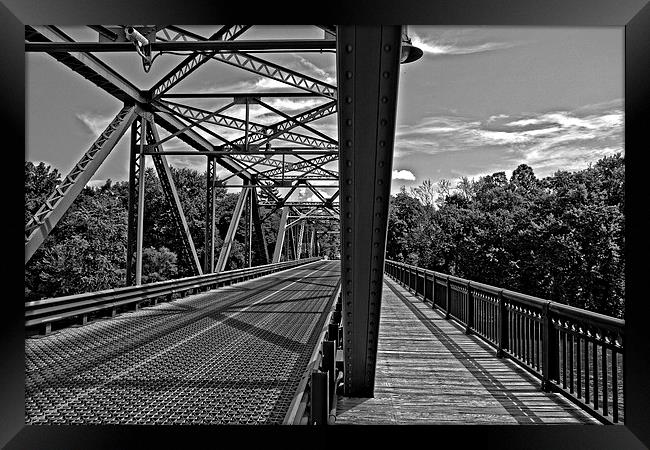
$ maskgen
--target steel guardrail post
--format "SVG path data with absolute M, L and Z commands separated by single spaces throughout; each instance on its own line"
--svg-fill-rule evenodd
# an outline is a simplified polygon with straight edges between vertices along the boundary
M 327 421 L 329 414 L 329 394 L 328 390 L 329 386 L 328 378 L 328 374 L 315 370 L 311 373 L 310 394 L 310 401 L 309 424 L 312 425 L 327 425 Z
M 322 370 L 328 374 L 328 404 L 333 405 L 333 397 L 335 393 L 336 372 L 335 368 L 336 360 L 336 342 L 330 338 L 323 342 L 323 349 Z M 328 406 L 327 411 L 329 416 L 329 408 Z
M 467 315 L 467 322 L 465 330 L 465 334 L 471 334 L 471 329 L 474 325 L 474 302 L 472 289 L 470 280 L 467 283 L 467 309 L 466 307 Z
M 450 278 L 448 275 L 446 278 L 446 294 L 445 298 L 446 306 L 445 315 L 445 319 L 449 319 L 450 315 L 450 299 L 451 285 Z
M 500 358 L 504 357 L 507 349 L 508 334 L 507 311 L 503 294 L 503 290 L 500 290 L 498 294 L 498 348 L 496 354 L 496 356 Z

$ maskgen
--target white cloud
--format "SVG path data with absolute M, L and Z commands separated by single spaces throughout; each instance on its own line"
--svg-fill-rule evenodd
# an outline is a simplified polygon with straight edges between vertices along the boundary
M 84 130 L 93 135 L 96 136 L 103 132 L 112 120 L 114 116 L 108 116 L 92 112 L 84 112 L 75 114 L 75 116 L 78 121 L 82 126 Z
M 493 115 L 482 121 L 472 117 L 452 116 L 441 116 L 429 117 L 413 125 L 399 127 L 396 132 L 395 157 L 400 158 L 418 154 L 431 156 L 438 155 L 445 158 L 466 158 L 465 156 L 451 156 L 451 154 L 485 152 L 485 158 L 498 158 L 494 168 L 510 164 L 515 166 L 522 163 L 530 164 L 535 171 L 540 170 L 544 172 L 543 177 L 559 169 L 579 170 L 598 159 L 617 152 L 624 153 L 624 140 L 623 133 L 624 117 L 622 108 L 616 108 L 611 101 L 599 105 L 591 105 L 570 111 L 559 110 L 547 112 L 521 114 L 517 116 Z M 467 165 L 473 165 L 471 161 L 467 161 Z
M 429 54 L 437 56 L 442 55 L 463 55 L 479 53 L 510 48 L 521 44 L 514 42 L 461 42 L 457 39 L 450 40 L 443 35 L 434 37 L 426 37 L 411 33 L 412 44 L 422 50 L 425 54 Z
M 412 172 L 408 170 L 393 170 L 392 173 L 392 179 L 394 180 L 398 180 L 415 181 L 416 178 Z

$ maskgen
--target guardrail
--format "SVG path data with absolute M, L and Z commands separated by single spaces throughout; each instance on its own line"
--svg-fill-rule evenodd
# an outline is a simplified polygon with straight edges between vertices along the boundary
M 318 344 L 315 349 L 304 373 L 283 424 L 296 425 L 325 425 L 334 424 L 337 399 L 337 387 L 342 381 L 343 375 L 342 354 L 342 330 L 341 326 L 342 306 L 340 294 L 341 284 L 340 279 L 335 288 L 331 298 L 337 298 L 333 310 L 329 312 L 328 316 L 320 333 Z
M 42 333 L 46 334 L 50 332 L 54 323 L 73 322 L 78 319 L 81 324 L 86 324 L 90 316 L 99 315 L 107 313 L 113 316 L 120 310 L 127 308 L 138 309 L 144 302 L 156 304 L 160 299 L 170 300 L 176 295 L 182 296 L 262 276 L 271 273 L 295 267 L 319 260 L 321 258 L 308 258 L 248 268 L 233 270 L 178 279 L 158 282 L 137 286 L 131 286 L 111 289 L 95 292 L 25 302 L 25 326 L 29 329 L 40 328 Z
M 605 423 L 624 423 L 623 396 L 623 339 L 625 322 L 619 319 L 558 303 L 386 259 L 385 270 L 387 274 L 444 312 L 447 319 L 451 318 L 464 325 L 466 334 L 474 333 L 495 348 L 498 357 L 507 356 L 541 380 L 541 389 L 560 393 Z

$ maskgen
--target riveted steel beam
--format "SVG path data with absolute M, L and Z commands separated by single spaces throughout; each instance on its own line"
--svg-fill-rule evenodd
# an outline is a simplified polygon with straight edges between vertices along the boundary
M 102 89 L 125 103 L 146 103 L 147 99 L 138 88 L 94 56 L 80 51 L 71 51 L 69 52 L 62 52 L 50 53 L 51 56 Z M 25 38 L 27 42 L 60 43 L 71 43 L 73 39 L 55 26 L 25 26 Z
M 209 52 L 195 52 L 189 56 L 173 69 L 151 88 L 150 93 L 150 97 L 154 99 L 169 90 L 183 79 L 193 72 L 210 59 L 214 51 Z M 250 25 L 226 25 L 208 38 L 227 41 L 236 39 L 238 37 L 251 27 Z
M 223 271 L 225 269 L 235 237 L 236 232 L 240 221 L 246 198 L 248 194 L 248 188 L 243 188 L 239 195 L 237 202 L 235 206 L 229 227 L 222 246 L 214 272 L 218 273 Z
M 341 270 L 344 341 L 344 391 L 346 396 L 373 397 L 386 238 L 391 178 L 401 44 L 401 26 L 337 26 L 337 76 L 339 92 L 339 112 L 338 121 L 340 152 L 339 168 L 341 201 Z
M 301 219 L 300 225 L 300 229 L 298 237 L 298 242 L 296 256 L 297 254 L 297 259 L 300 259 L 302 255 L 303 245 L 305 226 L 305 221 Z
M 179 116 L 187 119 L 202 120 L 208 123 L 242 131 L 246 131 L 246 121 L 241 119 L 230 116 L 224 114 L 211 112 L 197 107 L 184 105 L 173 102 L 163 101 L 162 103 L 170 109 L 177 112 Z M 336 143 L 331 140 L 327 140 L 290 131 L 286 131 L 277 135 L 273 138 L 317 148 L 330 149 L 338 148 Z M 249 143 L 258 140 L 265 140 L 269 134 L 273 133 L 274 129 L 272 125 L 264 125 L 249 120 Z M 239 139 L 229 144 L 232 147 L 239 147 L 245 144 Z M 260 147 L 260 143 L 256 142 L 248 147 Z
M 136 255 L 141 254 L 141 246 L 142 241 L 138 238 L 138 233 L 141 229 L 142 219 L 142 210 L 139 208 L 145 204 L 139 201 L 141 192 L 140 185 L 144 190 L 144 159 L 140 153 L 142 129 L 146 125 L 139 115 L 131 126 L 131 134 L 129 166 L 129 182 L 127 228 L 126 280 L 126 286 L 131 286 L 136 284 L 136 272 L 141 276 L 141 259 L 138 259 Z
M 262 264 L 266 264 L 270 263 L 269 254 L 264 230 L 259 212 L 259 201 L 257 191 L 255 188 L 251 188 L 252 210 L 252 216 L 255 233 L 256 252 L 259 259 L 264 258 L 261 262 Z
M 169 41 L 153 42 L 149 44 L 151 51 L 159 51 L 163 52 L 174 51 L 193 51 L 214 53 L 213 58 L 218 59 L 224 55 L 237 55 L 245 57 L 251 57 L 244 53 L 234 53 L 241 51 L 280 51 L 289 50 L 298 52 L 302 50 L 325 50 L 332 49 L 335 44 L 331 40 L 315 39 L 278 39 L 274 40 L 247 40 L 234 42 L 226 40 L 182 41 Z M 134 52 L 134 46 L 129 42 L 106 42 L 42 42 L 26 43 L 25 52 L 67 52 L 71 51 L 88 52 Z M 236 65 L 244 68 L 251 63 L 241 63 Z M 262 73 L 262 69 L 258 69 L 255 73 Z M 333 90 L 333 86 L 328 86 Z M 294 87 L 302 87 L 298 85 Z
M 324 165 L 330 162 L 337 160 L 339 156 L 338 154 L 328 155 L 322 156 L 304 161 L 292 163 L 287 164 L 284 169 L 284 172 L 298 171 L 310 167 L 315 168 L 316 171 L 320 173 L 319 167 Z M 271 177 L 276 176 L 282 174 L 283 170 L 281 169 L 273 169 L 262 172 L 265 176 Z
M 208 156 L 207 160 L 206 177 L 206 198 L 205 221 L 204 257 L 204 262 L 203 273 L 211 273 L 214 266 L 214 232 L 215 228 L 214 224 L 215 214 L 214 187 L 216 168 L 216 163 L 214 157 Z
M 35 251 L 39 248 L 103 162 L 135 119 L 139 109 L 135 106 L 125 106 L 101 134 L 64 179 L 54 190 L 28 223 L 25 228 L 25 264 L 29 261 Z
M 256 145 L 261 145 L 271 141 L 286 132 L 302 124 L 306 124 L 330 115 L 336 112 L 337 108 L 337 101 L 333 101 L 315 107 L 296 115 L 277 123 L 268 126 L 272 132 L 268 134 L 261 140 L 255 142 Z M 243 143 L 243 139 L 241 138 L 232 142 L 233 144 L 240 145 Z
M 277 236 L 275 246 L 273 258 L 273 263 L 281 262 L 280 261 L 281 254 L 285 238 L 287 219 L 289 212 L 289 207 L 283 207 L 281 217 L 278 228 Z

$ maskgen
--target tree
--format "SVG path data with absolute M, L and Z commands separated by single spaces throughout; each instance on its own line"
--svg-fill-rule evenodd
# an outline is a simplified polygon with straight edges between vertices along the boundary
M 61 181 L 61 176 L 58 170 L 42 162 L 35 166 L 32 162 L 26 161 L 25 164 L 25 226 Z
M 560 171 L 549 177 L 538 179 L 530 166 L 523 164 L 516 168 L 509 180 L 503 171 L 474 180 L 461 179 L 452 194 L 448 180 L 438 182 L 438 210 L 428 210 L 421 205 L 417 191 L 412 190 L 414 204 L 404 197 L 404 189 L 391 202 L 386 257 L 418 264 L 423 267 L 622 318 L 625 288 L 624 265 L 624 159 L 620 154 L 601 159 L 587 169 L 574 172 Z
M 421 185 L 411 189 L 411 195 L 416 198 L 426 207 L 431 207 L 434 203 L 436 196 L 436 189 L 432 183 L 431 179 L 425 179 Z

